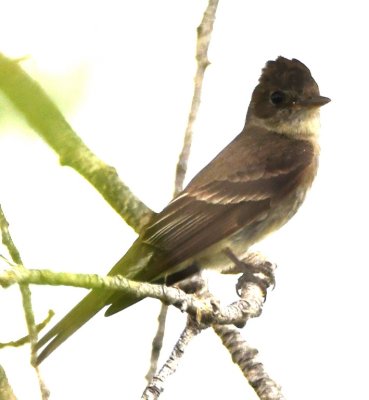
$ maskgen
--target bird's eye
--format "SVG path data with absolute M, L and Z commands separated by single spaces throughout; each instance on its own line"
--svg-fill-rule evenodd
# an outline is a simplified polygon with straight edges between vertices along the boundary
M 272 93 L 271 93 L 270 97 L 270 101 L 275 105 L 279 105 L 283 103 L 285 101 L 286 97 L 285 93 L 281 91 L 276 91 Z

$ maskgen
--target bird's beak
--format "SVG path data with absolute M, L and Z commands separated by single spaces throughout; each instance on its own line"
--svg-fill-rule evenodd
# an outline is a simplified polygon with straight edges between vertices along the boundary
M 322 96 L 312 96 L 314 97 L 310 97 L 302 98 L 296 101 L 296 105 L 307 107 L 320 107 L 330 102 L 331 100 L 330 98 Z

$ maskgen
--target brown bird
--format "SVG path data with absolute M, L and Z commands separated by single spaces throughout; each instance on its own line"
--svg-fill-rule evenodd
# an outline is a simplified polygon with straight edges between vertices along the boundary
M 246 253 L 250 246 L 283 225 L 296 213 L 313 181 L 317 171 L 319 151 L 318 139 L 319 127 L 319 108 L 331 100 L 320 95 L 319 89 L 308 68 L 298 60 L 279 57 L 274 61 L 268 61 L 253 93 L 242 132 L 203 169 L 193 179 L 183 191 L 152 219 L 128 251 L 109 272 L 110 276 L 120 274 L 130 279 L 140 281 L 174 283 L 202 269 L 215 268 L 225 270 L 232 265 L 227 248 L 241 259 Z M 42 361 L 63 342 L 105 306 L 109 306 L 105 313 L 107 317 L 139 301 L 120 291 L 114 292 L 101 289 L 94 289 L 38 342 L 38 348 L 46 346 L 37 359 Z

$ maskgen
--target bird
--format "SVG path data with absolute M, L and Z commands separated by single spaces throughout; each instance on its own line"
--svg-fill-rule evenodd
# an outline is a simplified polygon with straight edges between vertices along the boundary
M 132 280 L 171 285 L 204 269 L 216 269 L 224 271 L 231 267 L 234 261 L 228 251 L 241 260 L 252 245 L 284 225 L 298 210 L 317 173 L 319 156 L 320 107 L 328 103 L 330 99 L 320 95 L 319 88 L 309 69 L 301 61 L 280 56 L 274 60 L 267 61 L 251 97 L 244 126 L 240 134 L 191 180 L 187 186 L 160 212 L 154 215 L 127 252 L 109 272 L 108 276 L 121 275 Z M 40 363 L 100 310 L 108 306 L 105 315 L 109 316 L 125 309 L 140 300 L 119 291 L 93 289 L 74 308 L 38 341 L 37 350 L 42 349 L 36 361 Z

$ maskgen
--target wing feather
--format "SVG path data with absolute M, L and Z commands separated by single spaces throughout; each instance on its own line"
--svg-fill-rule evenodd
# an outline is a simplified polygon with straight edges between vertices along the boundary
M 313 148 L 309 142 L 300 140 L 292 140 L 280 134 L 254 130 L 246 138 L 243 132 L 189 183 L 186 189 L 163 210 L 145 230 L 142 237 L 143 241 L 167 253 L 166 262 L 163 263 L 163 268 L 168 268 L 192 256 L 229 235 L 261 218 L 266 218 L 276 199 L 281 198 L 295 188 L 300 178 L 313 159 Z

